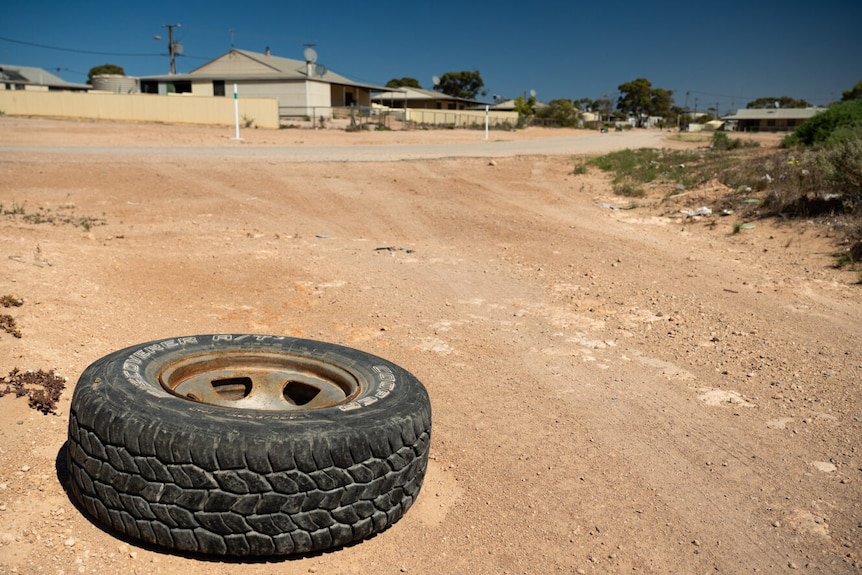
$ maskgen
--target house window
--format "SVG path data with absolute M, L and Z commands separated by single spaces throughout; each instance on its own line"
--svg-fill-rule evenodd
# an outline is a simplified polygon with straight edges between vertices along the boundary
M 175 81 L 173 84 L 174 92 L 178 94 L 183 93 L 191 93 L 192 91 L 191 81 Z
M 213 80 L 213 95 L 216 96 L 222 96 L 222 97 L 226 95 L 225 90 L 225 80 Z
M 346 92 L 345 95 L 345 106 L 352 106 L 357 103 L 356 102 L 355 95 L 351 92 Z

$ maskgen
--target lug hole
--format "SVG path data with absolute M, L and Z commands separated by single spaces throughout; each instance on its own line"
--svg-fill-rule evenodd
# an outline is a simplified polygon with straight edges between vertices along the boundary
M 247 377 L 234 377 L 230 378 L 210 381 L 213 389 L 221 399 L 232 401 L 237 401 L 246 397 L 250 394 L 252 387 L 252 380 Z
M 320 393 L 320 389 L 299 381 L 288 381 L 283 390 L 283 395 L 286 401 L 294 405 L 301 406 L 310 402 Z

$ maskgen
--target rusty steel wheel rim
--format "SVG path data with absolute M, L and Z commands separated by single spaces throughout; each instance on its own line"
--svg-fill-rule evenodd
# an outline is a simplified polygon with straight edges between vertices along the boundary
M 362 387 L 358 378 L 346 370 L 333 364 L 303 356 L 262 352 L 223 351 L 191 356 L 175 361 L 161 370 L 158 375 L 159 384 L 169 393 L 192 402 L 237 409 L 276 411 L 306 411 L 333 407 L 352 401 L 360 392 Z

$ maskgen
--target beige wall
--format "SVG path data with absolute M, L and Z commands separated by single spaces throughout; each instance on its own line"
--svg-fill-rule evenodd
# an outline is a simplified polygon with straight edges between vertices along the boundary
M 437 125 L 472 126 L 485 126 L 485 111 L 471 110 L 432 110 L 407 108 L 406 112 L 408 121 L 420 124 Z M 518 112 L 494 111 L 488 111 L 488 117 L 489 125 L 493 126 L 508 122 L 513 125 L 518 123 Z M 394 112 L 404 112 L 404 109 L 393 108 Z
M 321 82 L 305 82 L 305 88 L 307 92 L 307 107 L 332 106 L 333 102 L 330 93 L 330 84 Z
M 223 97 L 210 97 L 191 95 L 118 94 L 98 93 L 46 92 L 18 91 L 0 91 L 0 109 L 4 114 L 103 119 L 127 121 L 142 121 L 215 125 L 233 125 L 235 121 L 235 105 L 232 95 Z M 240 122 L 251 121 L 256 127 L 277 129 L 280 123 L 277 98 L 242 98 L 238 99 Z

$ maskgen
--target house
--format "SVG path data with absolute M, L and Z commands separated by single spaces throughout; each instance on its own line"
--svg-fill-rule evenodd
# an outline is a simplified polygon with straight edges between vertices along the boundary
M 508 99 L 510 100 L 501 101 L 495 104 L 490 106 L 490 110 L 511 111 L 516 111 L 516 99 Z M 540 110 L 549 107 L 548 104 L 541 102 L 536 101 L 533 106 L 534 111 Z M 528 102 L 530 100 L 524 100 Z
M 791 131 L 818 113 L 822 112 L 826 108 L 767 108 L 765 109 L 739 109 L 736 114 L 722 117 L 721 120 L 736 125 L 735 130 L 742 132 L 760 132 Z
M 373 103 L 393 108 L 427 109 L 432 110 L 456 110 L 477 109 L 484 106 L 485 102 L 451 96 L 435 91 L 405 86 L 391 89 L 385 89 L 371 98 Z
M 68 82 L 57 76 L 40 68 L 0 64 L 0 90 L 56 91 L 61 90 L 66 91 L 87 92 L 91 87 L 87 84 L 80 84 Z
M 381 87 L 355 82 L 316 63 L 316 53 L 310 48 L 305 51 L 305 60 L 290 59 L 272 55 L 268 49 L 263 53 L 235 49 L 185 74 L 141 77 L 141 89 L 142 93 L 175 94 L 189 93 L 197 95 L 232 97 L 236 84 L 238 96 L 278 98 L 281 117 L 331 116 L 333 108 L 371 105 L 371 92 L 385 89 Z

